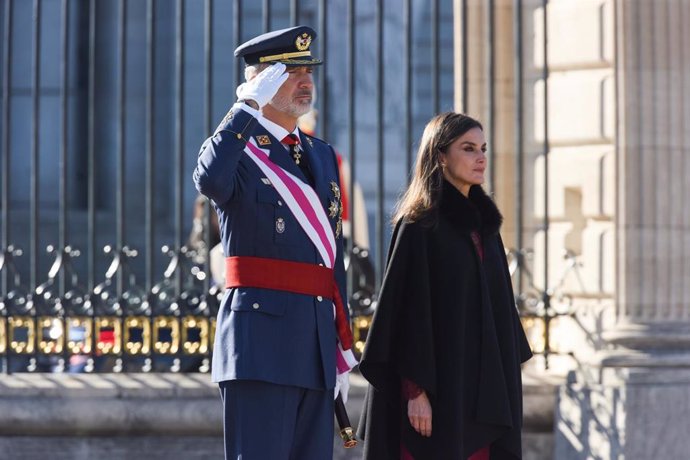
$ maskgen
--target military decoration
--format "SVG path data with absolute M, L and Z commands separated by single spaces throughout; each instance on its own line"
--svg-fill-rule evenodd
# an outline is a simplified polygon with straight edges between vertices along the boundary
M 280 234 L 284 233 L 285 231 L 285 220 L 282 218 L 277 218 L 275 224 L 276 232 Z
M 259 135 L 255 137 L 257 141 L 260 146 L 270 145 L 271 143 L 269 136 L 265 135 Z
M 313 147 L 313 143 L 312 139 L 308 136 L 305 136 L 305 138 L 310 146 L 311 147 Z
M 297 37 L 295 44 L 296 47 L 298 51 L 304 51 L 308 50 L 312 40 L 312 36 L 305 32 Z
M 330 183 L 331 189 L 335 197 L 335 198 L 339 200 L 341 197 L 341 193 L 339 188 L 336 182 L 335 181 L 331 181 Z
M 339 205 L 337 200 L 331 200 L 330 204 L 328 209 L 330 218 L 335 218 L 338 213 L 339 209 Z
M 342 231 L 342 215 L 343 211 L 342 200 L 341 192 L 339 187 L 335 181 L 330 181 L 331 190 L 335 199 L 330 202 L 329 211 L 329 217 L 337 219 L 335 227 L 335 237 L 337 238 L 341 235 Z

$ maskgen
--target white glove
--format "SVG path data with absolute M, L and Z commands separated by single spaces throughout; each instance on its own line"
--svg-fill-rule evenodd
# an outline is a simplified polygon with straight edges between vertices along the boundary
M 334 391 L 334 399 L 336 399 L 339 393 L 342 395 L 342 399 L 345 404 L 348 398 L 349 386 L 350 388 L 349 379 L 349 371 L 336 375 L 336 379 Z
M 247 85 L 247 82 L 242 82 L 236 89 L 236 95 L 238 99 L 238 100 L 243 98 L 242 97 L 241 95 L 244 90 L 246 85 Z
M 285 81 L 289 78 L 289 74 L 285 72 L 286 66 L 281 63 L 276 63 L 263 70 L 255 77 L 249 81 L 239 85 L 236 91 L 238 100 L 252 100 L 256 102 L 260 108 L 267 104 L 274 96 Z

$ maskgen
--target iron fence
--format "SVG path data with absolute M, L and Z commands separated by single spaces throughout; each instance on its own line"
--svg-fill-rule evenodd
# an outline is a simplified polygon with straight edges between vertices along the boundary
M 198 147 L 231 103 L 243 73 L 230 54 L 237 45 L 260 32 L 301 23 L 311 25 L 320 33 L 314 47 L 325 63 L 317 74 L 318 134 L 346 151 L 351 170 L 349 191 L 362 182 L 375 226 L 372 248 L 358 248 L 354 212 L 348 242 L 350 269 L 349 298 L 361 350 L 385 261 L 389 212 L 412 167 L 415 140 L 427 120 L 435 113 L 452 109 L 457 91 L 464 111 L 469 107 L 468 63 L 475 47 L 470 46 L 467 0 L 379 0 L 375 2 L 310 0 L 248 2 L 212 0 L 109 0 L 0 0 L 2 51 L 2 107 L 0 125 L 0 350 L 5 371 L 153 371 L 208 371 L 215 317 L 222 293 L 210 275 L 211 211 L 206 203 L 203 223 L 206 245 L 190 246 L 188 236 L 196 196 L 190 179 Z M 514 0 L 515 82 L 516 247 L 523 248 L 523 26 L 522 0 Z M 496 22 L 494 0 L 488 0 L 482 60 L 486 75 L 484 115 L 490 145 L 496 128 Z M 488 185 L 496 184 L 495 161 L 491 153 Z M 459 24 L 460 49 L 453 50 L 453 26 Z M 461 60 L 462 75 L 452 80 L 455 55 Z M 523 274 L 517 266 L 517 292 L 522 292 Z M 543 226 L 548 231 L 548 212 Z

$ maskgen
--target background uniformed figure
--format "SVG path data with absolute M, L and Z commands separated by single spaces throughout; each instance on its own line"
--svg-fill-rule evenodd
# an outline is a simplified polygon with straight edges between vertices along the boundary
M 312 68 L 322 62 L 311 56 L 310 45 L 316 35 L 312 29 L 301 26 L 261 35 L 236 48 L 235 55 L 244 59 L 246 81 L 237 90 L 238 100 L 216 131 L 202 146 L 194 176 L 197 189 L 211 200 L 218 214 L 221 240 L 225 256 L 248 257 L 316 264 L 322 262 L 319 253 L 269 179 L 244 151 L 248 140 L 267 152 L 272 162 L 313 188 L 323 206 L 336 241 L 335 277 L 341 297 L 346 298 L 340 215 L 328 210 L 339 194 L 338 168 L 335 153 L 329 145 L 298 130 L 297 119 L 312 108 Z M 333 303 L 325 298 L 264 288 L 236 287 L 227 289 L 218 315 L 213 358 L 212 379 L 219 384 L 223 401 L 226 458 L 249 460 L 322 460 L 332 458 L 334 388 L 336 384 L 336 330 L 333 317 Z M 281 142 L 288 134 L 295 134 L 299 142 L 295 148 Z M 346 387 L 346 379 L 338 378 L 341 385 Z

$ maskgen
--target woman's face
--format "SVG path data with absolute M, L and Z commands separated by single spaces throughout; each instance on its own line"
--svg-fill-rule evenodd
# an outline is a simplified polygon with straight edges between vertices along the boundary
M 484 183 L 484 174 L 487 162 L 486 155 L 486 142 L 484 134 L 482 130 L 478 128 L 472 128 L 467 132 L 452 143 L 447 149 L 445 153 L 441 153 L 440 162 L 441 163 L 444 177 L 462 193 L 466 196 L 468 196 L 471 185 L 479 185 Z

